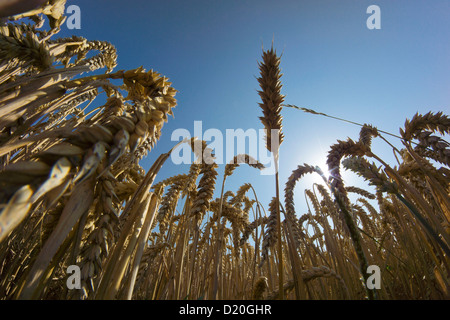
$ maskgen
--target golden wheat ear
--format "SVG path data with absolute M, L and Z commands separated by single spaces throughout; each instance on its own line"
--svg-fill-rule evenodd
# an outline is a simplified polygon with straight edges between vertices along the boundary
M 263 111 L 263 115 L 260 119 L 266 130 L 266 146 L 269 151 L 272 152 L 272 129 L 279 130 L 279 137 L 278 146 L 282 143 L 284 136 L 282 132 L 282 115 L 281 117 L 282 104 L 284 101 L 284 97 L 281 93 L 282 84 L 280 79 L 282 75 L 280 68 L 280 59 L 273 47 L 269 50 L 263 52 L 262 61 L 259 65 L 260 73 L 258 80 L 261 88 L 258 92 L 262 101 L 259 105 Z

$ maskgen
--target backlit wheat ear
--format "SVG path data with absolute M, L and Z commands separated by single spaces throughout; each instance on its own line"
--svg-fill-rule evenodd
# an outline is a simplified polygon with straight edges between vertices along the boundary
M 302 165 L 304 166 L 298 166 L 296 170 L 294 170 L 286 183 L 285 188 L 285 212 L 287 220 L 295 242 L 299 245 L 301 237 L 300 231 L 297 225 L 297 220 L 295 215 L 294 196 L 294 189 L 297 182 L 299 180 L 306 174 L 315 172 L 322 176 L 324 176 L 320 168 L 311 166 L 307 164 Z
M 80 60 L 81 64 L 90 66 L 90 70 L 96 70 L 104 68 L 102 67 L 107 67 L 107 72 L 110 73 L 117 65 L 117 51 L 115 47 L 111 43 L 104 41 L 91 41 L 85 43 L 81 49 L 77 51 L 77 62 Z M 101 52 L 97 55 L 85 60 L 81 60 L 80 57 L 85 57 L 88 52 L 94 50 Z M 75 63 L 76 66 L 80 63 Z
M 345 283 L 342 282 L 342 278 L 334 271 L 325 266 L 321 266 L 319 267 L 314 267 L 310 269 L 302 271 L 302 277 L 305 282 L 321 277 L 333 277 L 340 281 L 345 287 Z
M 226 191 L 223 195 L 223 200 L 224 202 L 228 202 L 229 201 L 228 198 L 234 198 L 235 196 L 234 192 L 230 190 Z
M 392 193 L 397 193 L 398 189 L 395 183 L 389 181 L 385 173 L 380 171 L 380 168 L 376 167 L 373 163 L 369 163 L 368 161 L 363 158 L 359 157 L 352 157 L 346 159 L 342 161 L 343 166 L 348 169 L 353 171 L 368 180 L 369 180 L 369 183 L 380 188 L 382 191 L 386 191 Z
M 361 129 L 360 132 L 360 137 L 359 142 L 366 146 L 370 151 L 372 141 L 372 137 L 373 138 L 378 136 L 378 132 L 377 128 L 373 127 L 370 125 L 365 124 Z
M 363 196 L 369 199 L 373 200 L 377 197 L 375 195 L 371 193 L 364 189 L 358 187 L 352 186 L 349 186 L 345 187 L 346 191 L 351 193 L 355 193 Z
M 214 163 L 209 165 L 204 163 L 200 172 L 202 176 L 198 184 L 198 189 L 196 196 L 193 200 L 191 215 L 196 217 L 200 220 L 209 208 L 209 204 L 213 196 L 215 188 L 215 183 L 217 175 L 217 164 Z
M 335 278 L 339 282 L 347 297 L 348 295 L 348 289 L 344 281 L 340 275 L 339 275 L 333 270 L 325 266 L 321 266 L 319 267 L 313 267 L 309 269 L 301 271 L 301 278 L 305 284 L 306 283 L 315 279 L 324 277 L 325 278 Z M 287 292 L 294 289 L 294 280 L 289 280 L 283 285 L 283 290 Z M 279 295 L 278 290 L 273 292 L 268 295 L 268 299 L 271 300 L 277 299 Z
M 443 164 L 450 166 L 450 150 L 449 143 L 440 137 L 432 135 L 431 131 L 423 131 L 416 135 L 419 143 L 414 150 L 421 155 L 425 157 L 430 158 Z M 430 147 L 432 151 L 427 150 Z
M 245 228 L 243 232 L 242 237 L 240 241 L 240 246 L 244 245 L 247 241 L 252 232 L 258 227 L 262 225 L 266 225 L 268 221 L 268 218 L 266 217 L 261 217 L 245 226 Z
M 173 214 L 177 204 L 180 195 L 185 186 L 186 181 L 188 176 L 184 174 L 182 175 L 178 175 L 174 177 L 174 183 L 170 186 L 168 191 L 166 195 L 162 198 L 161 202 L 161 206 L 159 209 L 157 219 L 160 224 L 160 230 L 161 234 L 165 233 L 170 219 L 172 214 Z
M 259 267 L 261 268 L 264 263 L 268 258 L 269 250 L 271 248 L 276 244 L 278 238 L 277 229 L 277 209 L 276 207 L 278 203 L 276 198 L 274 196 L 269 205 L 269 211 L 270 213 L 267 221 L 266 228 L 264 235 L 262 251 L 262 258 Z
M 401 136 L 406 140 L 410 140 L 418 135 L 421 131 L 425 130 L 436 131 L 443 135 L 444 134 L 448 134 L 450 131 L 450 117 L 440 112 L 435 113 L 429 112 L 427 114 L 423 115 L 416 113 L 411 120 L 407 119 L 405 122 L 404 129 L 400 129 Z
M 94 282 L 95 278 L 100 274 L 103 263 L 103 259 L 107 257 L 110 249 L 114 243 L 116 238 L 116 228 L 119 222 L 119 215 L 116 202 L 112 200 L 115 197 L 114 188 L 115 181 L 109 177 L 102 177 L 98 186 L 97 194 L 99 194 L 99 200 L 96 205 L 95 211 L 102 214 L 95 214 L 95 229 L 90 233 L 85 242 L 80 254 L 82 260 L 80 264 L 81 272 L 81 285 L 83 290 L 81 292 L 81 298 L 85 299 L 93 292 L 95 287 Z
M 252 187 L 253 186 L 249 183 L 246 183 L 239 187 L 239 188 L 237 191 L 235 196 L 231 199 L 229 203 L 235 206 L 240 206 L 241 204 L 244 200 L 245 195 Z
M 259 63 L 260 75 L 258 79 L 261 88 L 258 92 L 261 98 L 262 102 L 259 104 L 263 111 L 263 115 L 260 119 L 266 130 L 266 145 L 269 152 L 274 152 L 272 145 L 272 129 L 278 130 L 278 146 L 281 145 L 284 138 L 282 131 L 282 121 L 281 110 L 284 97 L 281 93 L 282 84 L 280 80 L 282 75 L 279 67 L 280 63 L 280 59 L 272 47 L 270 50 L 264 51 L 262 56 L 263 62 Z
M 214 156 L 211 149 L 207 147 L 207 143 L 204 141 L 200 141 L 193 137 L 190 141 L 190 145 L 200 164 L 195 163 L 199 166 L 192 166 L 191 179 L 196 178 L 197 172 L 201 177 L 198 185 L 196 194 L 192 206 L 191 215 L 196 217 L 200 220 L 209 208 L 210 201 L 212 200 L 214 191 L 217 174 L 217 170 L 218 165 L 214 162 Z
M 331 146 L 327 159 L 328 170 L 330 173 L 329 182 L 333 192 L 338 192 L 339 195 L 346 197 L 346 193 L 345 189 L 340 172 L 340 167 L 341 159 L 347 156 L 363 156 L 369 150 L 364 144 L 360 143 L 355 143 L 351 138 L 346 141 L 339 141 L 335 144 Z
M 52 57 L 50 54 L 48 45 L 45 41 L 40 41 L 36 34 L 29 30 L 26 31 L 14 24 L 8 24 L 5 26 L 0 27 L 0 56 L 7 60 L 17 59 L 23 63 L 19 64 L 23 67 L 25 67 L 27 63 L 32 65 L 41 71 L 50 68 L 53 62 Z
M 262 300 L 263 298 L 263 296 L 268 287 L 268 279 L 265 277 L 260 277 L 255 284 L 255 285 L 253 290 L 252 299 L 257 300 Z
M 257 169 L 261 170 L 265 168 L 265 166 L 252 157 L 246 154 L 240 154 L 236 156 L 225 166 L 225 176 L 231 176 L 236 168 L 241 164 L 245 163 L 251 167 L 257 168 Z
M 399 166 L 398 170 L 398 174 L 407 179 L 418 190 L 420 190 L 421 194 L 427 199 L 431 206 L 437 201 L 433 198 L 432 193 L 427 184 L 427 175 L 433 177 L 445 189 L 449 189 L 448 179 L 432 166 L 430 162 L 423 158 L 420 164 L 413 160 L 405 158 L 405 161 Z M 444 167 L 439 169 L 445 169 Z
M 294 189 L 297 182 L 306 174 L 315 172 L 322 176 L 323 174 L 320 168 L 311 166 L 307 164 L 301 166 L 299 165 L 297 169 L 292 172 L 286 183 L 285 190 L 285 203 L 286 213 L 288 217 L 295 217 L 294 194 Z
M 201 166 L 200 164 L 193 163 L 190 167 L 188 174 L 187 181 L 185 187 L 183 191 L 183 195 L 187 193 L 188 193 L 195 196 L 196 192 L 197 192 L 196 187 L 197 187 L 196 182 L 199 175 L 201 171 Z

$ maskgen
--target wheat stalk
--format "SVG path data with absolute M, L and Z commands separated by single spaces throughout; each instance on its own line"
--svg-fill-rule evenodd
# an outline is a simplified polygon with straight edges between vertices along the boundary
M 275 170 L 276 198 L 277 204 L 275 208 L 277 212 L 278 246 L 279 264 L 278 268 L 279 278 L 279 286 L 282 287 L 283 281 L 283 266 L 281 236 L 281 222 L 279 205 L 280 203 L 278 175 L 279 148 L 284 138 L 282 131 L 282 121 L 281 110 L 284 97 L 281 93 L 282 84 L 280 83 L 281 74 L 279 66 L 280 60 L 273 48 L 263 52 L 262 59 L 262 63 L 259 63 L 260 75 L 258 79 L 261 88 L 258 92 L 263 102 L 259 104 L 263 112 L 264 117 L 259 117 L 264 126 L 266 134 L 266 147 L 268 151 L 272 153 L 275 161 Z M 283 300 L 284 291 L 280 290 L 280 298 Z M 272 145 L 275 141 L 276 145 Z

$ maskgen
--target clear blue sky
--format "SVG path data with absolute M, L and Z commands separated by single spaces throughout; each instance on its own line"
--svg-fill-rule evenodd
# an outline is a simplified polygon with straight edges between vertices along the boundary
M 159 155 L 172 147 L 171 134 L 176 128 L 184 128 L 192 132 L 195 120 L 203 120 L 203 128 L 232 129 L 259 129 L 263 126 L 258 118 L 262 113 L 258 105 L 258 65 L 263 47 L 268 48 L 274 39 L 274 46 L 278 53 L 282 53 L 283 93 L 287 103 L 309 108 L 360 123 L 368 123 L 397 135 L 406 118 L 411 118 L 416 112 L 441 111 L 449 114 L 450 90 L 450 0 L 419 1 L 411 0 L 306 0 L 302 1 L 232 0 L 173 0 L 163 1 L 69 0 L 68 4 L 77 4 L 81 9 L 81 30 L 68 30 L 64 25 L 59 36 L 75 34 L 91 40 L 106 40 L 115 45 L 118 51 L 118 70 L 135 68 L 141 66 L 158 71 L 169 78 L 177 90 L 178 107 L 174 110 L 175 117 L 165 124 L 162 137 L 157 146 L 141 164 L 147 169 Z M 298 164 L 307 163 L 324 167 L 329 146 L 339 139 L 358 138 L 359 127 L 338 121 L 286 108 L 282 111 L 285 139 L 280 150 L 280 188 L 284 189 L 286 179 Z M 263 204 L 267 204 L 275 193 L 273 176 L 260 176 L 256 170 L 242 167 L 228 181 L 227 188 L 235 191 L 242 183 L 249 182 L 254 185 Z M 374 4 L 381 8 L 381 30 L 370 30 L 366 27 L 367 7 Z M 296 200 L 299 215 L 305 211 L 303 188 L 318 180 L 306 179 L 297 187 Z M 381 140 L 376 140 L 373 151 L 393 164 L 392 153 Z M 188 170 L 187 166 L 179 167 L 167 162 L 157 180 Z M 356 184 L 351 175 L 347 175 L 348 184 Z M 400 146 L 399 140 L 389 138 L 396 146 Z

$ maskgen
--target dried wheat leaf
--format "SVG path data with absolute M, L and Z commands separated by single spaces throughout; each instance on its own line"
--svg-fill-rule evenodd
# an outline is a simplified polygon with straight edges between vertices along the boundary
M 94 191 L 95 179 L 91 177 L 76 186 L 73 191 L 67 203 L 64 208 L 57 225 L 45 243 L 42 249 L 36 259 L 27 277 L 24 288 L 19 294 L 19 298 L 27 300 L 36 298 L 42 293 L 37 291 L 42 276 L 52 260 L 57 251 L 81 217 L 90 207 L 94 199 Z
M 49 177 L 37 190 L 32 196 L 31 201 L 33 203 L 46 193 L 54 188 L 58 186 L 62 183 L 69 173 L 71 169 L 71 164 L 68 159 L 64 157 L 57 161 L 53 167 L 50 172 Z
M 82 167 L 74 179 L 74 183 L 80 183 L 84 180 L 91 176 L 96 170 L 98 166 L 103 159 L 105 155 L 106 149 L 106 145 L 102 142 L 97 142 L 94 146 L 90 151 L 87 156 L 84 162 Z
M 9 201 L 4 208 L 0 212 L 0 242 L 23 220 L 31 207 L 32 203 L 30 199 L 33 193 L 32 186 L 26 185 L 16 191 L 16 192 Z

